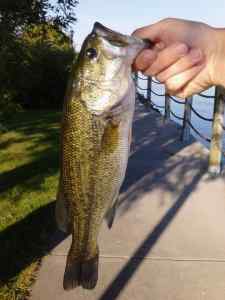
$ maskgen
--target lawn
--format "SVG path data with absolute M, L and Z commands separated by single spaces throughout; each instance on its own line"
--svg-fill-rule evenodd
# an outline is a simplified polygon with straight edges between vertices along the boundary
M 56 195 L 58 180 L 59 156 L 58 152 L 59 148 L 59 127 L 60 113 L 57 112 L 35 111 L 15 113 L 4 125 L 7 129 L 5 133 L 0 133 L 0 246 L 0 300 L 17 300 L 26 299 L 29 294 L 29 288 L 35 278 L 35 274 L 41 259 L 47 251 L 49 240 L 54 232 L 56 227 L 54 217 L 54 203 Z

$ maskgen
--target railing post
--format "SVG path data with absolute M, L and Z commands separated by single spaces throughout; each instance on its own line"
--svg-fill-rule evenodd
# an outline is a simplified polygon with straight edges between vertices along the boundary
M 137 92 L 138 78 L 138 72 L 134 72 L 134 78 L 133 76 L 135 87 L 135 99 L 137 100 L 138 97 Z
M 164 123 L 165 123 L 170 120 L 170 99 L 169 94 L 166 93 L 165 96 L 165 104 L 164 119 Z
M 191 122 L 191 107 L 193 100 L 193 96 L 186 98 L 184 110 L 184 118 L 183 123 L 181 136 L 181 140 L 184 141 L 184 142 L 189 140 L 190 138 L 190 129 L 189 122 Z
M 152 82 L 152 78 L 150 77 L 148 77 L 147 82 L 147 99 L 150 104 L 151 102 L 151 96 Z
M 223 136 L 223 121 L 224 117 L 225 95 L 225 90 L 222 86 L 217 86 L 215 92 L 214 113 L 213 118 L 212 131 L 212 135 L 210 149 L 209 166 L 209 170 L 208 168 L 209 173 L 213 175 L 217 175 L 221 172 L 222 166 L 222 158 Z
M 138 72 L 135 72 L 134 75 L 134 79 L 136 85 L 138 82 Z

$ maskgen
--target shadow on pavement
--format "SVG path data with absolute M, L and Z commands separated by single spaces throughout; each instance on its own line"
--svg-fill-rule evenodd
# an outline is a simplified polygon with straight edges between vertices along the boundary
M 126 264 L 110 284 L 104 292 L 97 300 L 112 300 L 117 299 L 118 296 L 135 273 L 138 269 L 145 258 L 149 253 L 149 252 L 158 240 L 163 232 L 166 230 L 167 226 L 171 223 L 190 195 L 195 189 L 199 181 L 205 172 L 204 168 L 198 172 L 192 180 L 189 185 L 186 186 L 181 194 L 171 208 L 167 212 L 160 221 L 149 234 L 145 240 L 140 245 Z
M 194 190 L 205 171 L 205 167 L 202 163 L 200 158 L 196 157 L 190 157 L 185 159 L 182 157 L 171 160 L 170 158 L 174 156 L 187 145 L 179 142 L 179 128 L 170 123 L 167 127 L 161 125 L 161 117 L 155 113 L 147 112 L 142 108 L 138 108 L 134 125 L 134 140 L 126 178 L 121 191 L 122 195 L 119 205 L 120 206 L 121 216 L 133 207 L 131 206 L 139 200 L 141 195 L 154 189 L 157 188 L 174 192 L 177 196 L 169 210 L 149 235 L 137 249 L 127 263 L 98 300 L 108 300 L 115 299 L 138 269 L 147 254 L 175 217 L 189 196 Z M 54 212 L 54 201 L 38 209 L 24 218 L 24 219 L 12 225 L 0 233 L 0 242 L 3 247 L 0 252 L 0 281 L 5 283 L 16 275 L 27 266 L 35 260 L 40 258 L 52 249 L 66 237 L 66 236 L 56 231 Z M 1 189 L 3 191 L 12 187 L 15 182 L 8 183 L 14 172 L 1 174 L 3 182 Z M 30 176 L 29 169 L 26 165 L 18 168 L 17 172 L 23 173 L 24 177 L 18 178 L 19 182 L 23 180 L 26 188 L 26 182 L 27 176 Z M 55 163 L 57 154 L 51 145 L 51 150 L 53 154 L 52 172 L 55 173 L 57 168 Z M 169 177 L 170 171 L 177 169 L 177 181 L 175 182 Z M 39 161 L 34 161 L 31 169 L 37 165 Z M 53 138 L 53 146 L 58 145 Z M 16 252 L 17 260 L 12 259 Z M 53 237 L 49 243 L 49 236 Z M 189 174 L 191 169 L 192 175 Z M 24 131 L 24 127 L 20 129 Z M 159 205 L 163 204 L 159 201 Z M 19 244 L 16 243 L 20 240 Z
M 169 192 L 174 194 L 174 201 L 182 191 L 184 184 L 188 184 L 192 178 L 199 170 L 203 165 L 207 166 L 207 159 L 200 154 L 190 155 L 180 155 L 179 152 L 195 142 L 192 138 L 189 143 L 184 143 L 180 141 L 180 127 L 171 122 L 162 127 L 162 118 L 154 112 L 145 113 L 143 108 L 139 106 L 136 116 L 133 133 L 134 137 L 131 155 L 129 159 L 127 171 L 124 183 L 121 190 L 121 196 L 119 202 L 119 215 L 125 214 L 137 201 L 141 201 L 142 195 L 155 189 L 159 189 L 163 192 Z M 158 204 L 163 206 L 163 198 L 160 198 Z M 173 171 L 173 178 L 170 176 Z
M 167 126 L 162 126 L 160 119 L 153 112 L 151 120 L 151 114 L 140 116 L 144 110 L 140 109 L 134 124 L 134 144 L 128 166 L 127 175 L 122 188 L 122 195 L 119 204 L 119 214 L 121 218 L 137 201 L 141 201 L 141 195 L 158 188 L 163 191 L 170 191 L 174 196 L 174 200 L 169 209 L 143 242 L 139 245 L 133 255 L 98 299 L 99 300 L 113 300 L 117 298 L 132 277 L 139 268 L 145 258 L 149 253 L 167 227 L 174 219 L 190 195 L 193 193 L 202 177 L 207 171 L 207 159 L 200 156 L 202 155 L 179 156 L 179 151 L 183 149 L 194 142 L 193 138 L 189 144 L 179 143 L 179 128 L 170 122 Z M 163 205 L 163 199 L 159 199 L 159 205 Z M 176 178 L 170 176 L 172 170 Z M 149 202 L 151 198 L 149 194 Z

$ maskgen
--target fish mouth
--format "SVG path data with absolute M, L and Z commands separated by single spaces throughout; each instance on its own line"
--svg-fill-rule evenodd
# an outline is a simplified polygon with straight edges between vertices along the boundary
M 120 47 L 125 47 L 131 45 L 138 45 L 143 49 L 151 48 L 154 46 L 152 41 L 146 39 L 142 39 L 135 36 L 126 35 L 110 29 L 98 22 L 95 22 L 93 29 L 92 34 L 96 34 L 101 37 L 105 39 L 114 45 Z

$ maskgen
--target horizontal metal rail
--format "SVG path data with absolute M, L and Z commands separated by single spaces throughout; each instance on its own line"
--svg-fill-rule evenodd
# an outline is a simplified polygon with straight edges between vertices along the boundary
M 151 91 L 152 93 L 157 96 L 165 96 L 165 94 L 160 94 L 152 90 Z
M 156 108 L 163 109 L 164 116 L 164 120 L 168 120 L 172 117 L 181 121 L 182 125 L 181 137 L 183 141 L 188 141 L 191 131 L 205 142 L 210 143 L 209 166 L 208 171 L 209 169 L 210 174 L 219 174 L 222 170 L 222 156 L 225 156 L 225 152 L 222 148 L 223 142 L 223 138 L 225 134 L 224 114 L 225 104 L 224 100 L 225 98 L 225 89 L 220 86 L 215 86 L 215 95 L 209 95 L 202 93 L 196 94 L 199 96 L 208 99 L 213 99 L 214 112 L 212 117 L 208 117 L 201 114 L 197 109 L 193 107 L 193 97 L 186 98 L 185 101 L 180 100 L 173 96 L 169 95 L 166 91 L 163 93 L 156 91 L 152 89 L 152 84 L 164 85 L 156 79 L 149 77 L 144 78 L 136 74 L 136 82 L 137 90 L 147 91 L 147 95 L 142 95 L 143 99 L 140 99 L 140 102 L 147 103 L 151 104 L 151 108 L 157 110 Z M 191 121 L 192 117 L 192 113 L 200 119 L 204 121 L 212 123 L 212 127 L 211 136 L 209 137 L 200 130 L 195 127 Z M 171 101 L 179 105 L 183 105 L 184 110 L 179 115 L 173 110 L 171 108 Z M 164 97 L 164 105 L 159 105 L 152 101 L 153 95 L 160 97 Z M 145 88 L 138 86 L 138 79 L 147 81 L 147 87 Z
M 204 93 L 199 93 L 198 95 L 204 98 L 211 99 L 215 99 L 215 96 L 208 95 L 202 94 Z
M 176 118 L 183 121 L 184 119 L 184 118 L 177 115 L 171 110 L 173 109 L 170 109 L 170 113 Z
M 184 105 L 186 103 L 184 102 L 179 101 L 173 97 L 169 95 L 169 98 L 173 101 L 178 104 L 180 104 Z
M 189 104 L 191 109 L 195 114 L 196 115 L 201 119 L 206 121 L 211 122 L 213 121 L 213 118 L 208 118 L 203 116 L 196 111 L 193 106 Z
M 164 84 L 156 80 L 152 79 L 152 82 L 156 84 Z
M 156 108 L 160 108 L 162 109 L 166 107 L 163 105 L 159 105 L 155 103 L 151 100 L 147 98 L 142 94 L 138 93 L 137 95 L 139 100 L 142 104 L 146 104 L 149 103 L 153 106 L 158 107 Z
M 136 86 L 137 88 L 141 90 L 146 91 L 147 89 L 148 88 L 143 88 L 137 85 Z
M 155 103 L 151 100 L 150 103 L 152 103 L 152 105 L 158 108 L 163 108 L 161 109 L 165 108 L 165 105 L 159 105 Z
M 211 139 L 207 137 L 198 131 L 189 120 L 187 122 L 188 124 L 194 132 L 204 140 L 210 143 L 211 141 Z
M 138 75 L 137 74 L 137 78 L 143 80 L 148 80 L 148 77 L 144 78 Z

